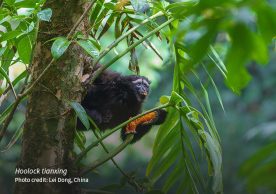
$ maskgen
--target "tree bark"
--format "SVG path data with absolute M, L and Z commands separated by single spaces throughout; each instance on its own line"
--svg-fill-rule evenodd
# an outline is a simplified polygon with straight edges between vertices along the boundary
M 25 126 L 24 127 L 21 157 L 16 169 L 40 169 L 40 173 L 36 175 L 16 174 L 16 178 L 47 178 L 41 183 L 25 183 L 15 182 L 14 194 L 47 194 L 80 193 L 77 184 L 60 183 L 56 182 L 51 183 L 44 181 L 56 177 L 67 178 L 76 176 L 73 164 L 73 157 L 72 152 L 73 148 L 75 121 L 75 115 L 69 105 L 69 101 L 80 101 L 82 93 L 81 79 L 85 58 L 86 58 L 81 49 L 76 44 L 72 43 L 69 48 L 63 56 L 55 62 L 42 79 L 33 89 L 28 101 Z M 33 62 L 31 66 L 31 74 L 32 80 L 36 79 L 50 62 L 52 58 L 50 49 L 52 42 L 45 42 L 55 37 L 67 35 L 75 23 L 82 14 L 86 4 L 81 4 L 82 0 L 47 0 L 43 8 L 51 8 L 53 12 L 51 22 L 41 22 L 35 48 Z M 66 177 L 61 173 L 54 175 L 41 174 L 43 168 L 50 169 L 60 169 L 67 170 Z M 85 31 L 87 24 L 87 18 L 79 25 L 79 30 Z

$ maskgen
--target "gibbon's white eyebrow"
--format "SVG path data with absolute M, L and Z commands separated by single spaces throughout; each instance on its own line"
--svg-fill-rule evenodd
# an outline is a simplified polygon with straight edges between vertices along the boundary
M 135 84 L 138 83 L 142 83 L 146 85 L 146 86 L 150 86 L 149 85 L 148 81 L 142 78 L 140 78 L 134 81 L 131 82 Z

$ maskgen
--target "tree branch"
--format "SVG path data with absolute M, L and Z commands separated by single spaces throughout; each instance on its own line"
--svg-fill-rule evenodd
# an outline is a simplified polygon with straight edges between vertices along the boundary
M 88 85 L 92 84 L 99 75 L 106 69 L 123 56 L 127 53 L 132 49 L 134 48 L 151 36 L 162 29 L 163 28 L 169 24 L 176 19 L 172 18 L 168 20 L 161 25 L 150 32 L 136 42 L 130 46 L 125 50 L 115 57 L 110 61 L 106 64 L 101 66 L 100 68 L 96 70 L 90 80 L 88 80 Z
M 95 162 L 91 165 L 86 168 L 85 168 L 80 172 L 80 176 L 82 176 L 92 170 L 96 168 L 104 163 L 115 156 L 127 147 L 131 142 L 134 136 L 134 134 L 129 134 L 124 142 L 111 152 L 104 157 L 99 160 Z
M 99 62 L 109 51 L 115 47 L 125 38 L 130 34 L 143 25 L 157 17 L 164 15 L 161 11 L 157 13 L 148 18 L 143 21 L 138 25 L 132 28 L 118 38 L 105 49 L 102 52 L 97 59 L 93 62 L 93 66 Z
M 15 112 L 19 103 L 20 103 L 21 99 L 21 97 L 18 97 L 14 103 L 14 104 L 11 111 L 8 116 L 5 120 L 2 128 L 0 132 L 0 143 L 5 134 L 9 124 L 12 119 Z
M 136 191 L 142 191 L 143 189 L 135 180 L 126 173 L 123 170 L 117 163 L 114 158 L 111 158 L 111 160 L 115 167 L 119 170 L 121 174 L 127 178 L 127 182 L 132 186 L 134 186 Z M 108 155 L 109 151 L 102 141 L 100 141 L 100 143 L 104 150 Z M 91 118 L 90 120 L 95 129 L 100 131 L 100 130 L 96 124 Z M 99 135 L 94 131 L 96 130 L 92 130 L 97 139 L 100 139 Z
M 90 4 L 88 5 L 86 9 L 78 20 L 74 25 L 70 31 L 67 36 L 67 39 L 71 39 L 73 35 L 73 34 L 81 22 L 88 13 L 89 11 L 97 0 L 92 0 Z
M 162 105 L 149 110 L 142 113 L 133 117 L 117 126 L 105 134 L 95 142 L 89 145 L 85 150 L 80 153 L 75 162 L 76 165 L 91 149 L 97 145 L 106 138 L 115 132 L 129 123 L 134 120 L 144 115 L 157 110 L 160 109 L 165 108 L 171 105 L 167 104 L 164 104 L 166 105 Z

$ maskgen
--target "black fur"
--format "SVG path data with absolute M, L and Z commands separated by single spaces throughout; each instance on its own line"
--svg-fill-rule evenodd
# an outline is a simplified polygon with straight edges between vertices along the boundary
M 141 113 L 141 108 L 146 96 L 149 92 L 149 87 L 150 81 L 146 77 L 133 75 L 128 76 L 124 76 L 118 73 L 111 71 L 106 70 L 96 79 L 94 83 L 89 90 L 87 94 L 81 103 L 85 109 L 87 113 L 95 122 L 101 130 L 111 129 L 116 126 L 134 116 Z M 150 129 L 153 124 L 160 124 L 165 120 L 160 118 L 155 123 L 151 123 L 147 125 L 140 126 L 135 135 L 133 142 L 139 140 Z M 84 129 L 84 127 L 78 119 L 77 129 Z M 125 137 L 124 132 L 122 132 L 122 138 L 124 141 Z

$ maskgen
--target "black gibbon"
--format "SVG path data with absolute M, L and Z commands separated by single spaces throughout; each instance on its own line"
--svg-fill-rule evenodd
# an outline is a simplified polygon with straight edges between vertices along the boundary
M 141 112 L 142 104 L 149 93 L 150 85 L 151 82 L 144 76 L 131 75 L 125 76 L 113 71 L 105 70 L 94 82 L 92 86 L 89 89 L 81 104 L 85 109 L 87 113 L 95 122 L 101 130 L 111 129 L 130 118 L 135 116 Z M 125 127 L 122 129 L 121 134 L 122 139 L 125 140 L 127 133 L 134 133 L 133 143 L 137 141 L 148 132 L 153 125 L 159 125 L 163 123 L 168 113 L 164 110 L 159 109 L 159 110 L 149 113 L 131 122 Z M 84 127 L 78 119 L 77 129 L 84 129 Z M 96 68 L 101 67 L 98 64 Z

